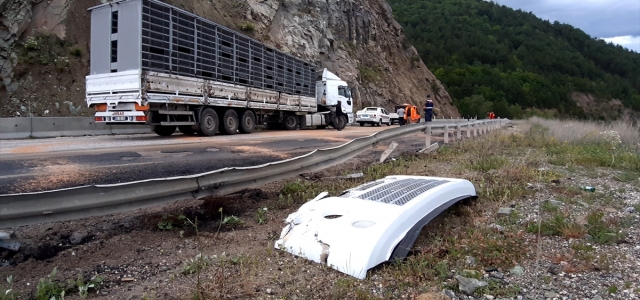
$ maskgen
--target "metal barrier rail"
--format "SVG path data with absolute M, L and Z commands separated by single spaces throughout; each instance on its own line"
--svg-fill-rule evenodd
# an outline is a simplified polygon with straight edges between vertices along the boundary
M 379 132 L 369 136 L 355 139 L 337 147 L 315 150 L 307 154 L 286 160 L 250 167 L 225 168 L 206 173 L 188 176 L 155 179 L 118 184 L 85 186 L 73 188 L 41 192 L 0 195 L 0 228 L 7 228 L 39 223 L 70 220 L 93 216 L 103 215 L 164 204 L 181 200 L 198 199 L 212 195 L 224 195 L 302 174 L 321 170 L 343 162 L 387 140 L 418 132 L 427 131 L 427 147 L 430 142 L 430 130 L 435 129 L 444 129 L 447 133 L 451 129 L 467 126 L 467 132 L 474 127 L 481 134 L 489 130 L 495 129 L 505 124 L 508 119 L 495 119 L 493 120 L 450 120 L 454 123 L 439 124 L 433 123 L 418 123 Z

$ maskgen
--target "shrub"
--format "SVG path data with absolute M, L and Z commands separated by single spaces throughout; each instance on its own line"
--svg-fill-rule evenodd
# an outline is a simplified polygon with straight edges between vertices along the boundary
M 249 22 L 244 22 L 240 24 L 239 27 L 241 30 L 246 31 L 253 32 L 255 29 L 255 25 Z

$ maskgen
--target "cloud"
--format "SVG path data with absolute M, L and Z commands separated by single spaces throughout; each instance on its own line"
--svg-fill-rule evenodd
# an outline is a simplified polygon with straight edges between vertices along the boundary
M 626 36 L 640 36 L 640 1 L 636 0 L 529 0 L 525 1 L 521 0 L 494 0 L 493 2 L 516 9 L 520 9 L 527 12 L 531 12 L 537 16 L 543 19 L 565 23 L 581 29 L 593 37 L 608 38 Z
M 640 36 L 617 36 L 619 37 L 603 38 L 606 42 L 609 42 L 620 45 L 634 51 L 638 53 L 640 53 Z

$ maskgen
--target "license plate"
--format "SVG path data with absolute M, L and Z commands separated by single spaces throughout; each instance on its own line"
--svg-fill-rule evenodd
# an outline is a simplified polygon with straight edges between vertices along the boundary
M 362 118 L 369 118 L 369 115 L 361 115 Z
M 113 121 L 127 121 L 128 119 L 128 117 L 113 117 Z

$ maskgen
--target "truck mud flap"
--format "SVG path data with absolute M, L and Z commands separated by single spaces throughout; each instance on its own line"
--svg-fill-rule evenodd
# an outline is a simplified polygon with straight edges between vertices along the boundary
M 382 179 L 364 184 L 344 192 L 336 197 L 326 197 L 326 192 L 301 206 L 299 210 L 289 215 L 285 221 L 285 226 L 281 233 L 280 239 L 275 242 L 274 248 L 317 262 L 325 264 L 336 270 L 363 280 L 370 269 L 382 263 L 405 258 L 423 227 L 435 217 L 454 204 L 465 199 L 476 198 L 476 192 L 472 183 L 461 179 L 419 176 L 389 176 Z

